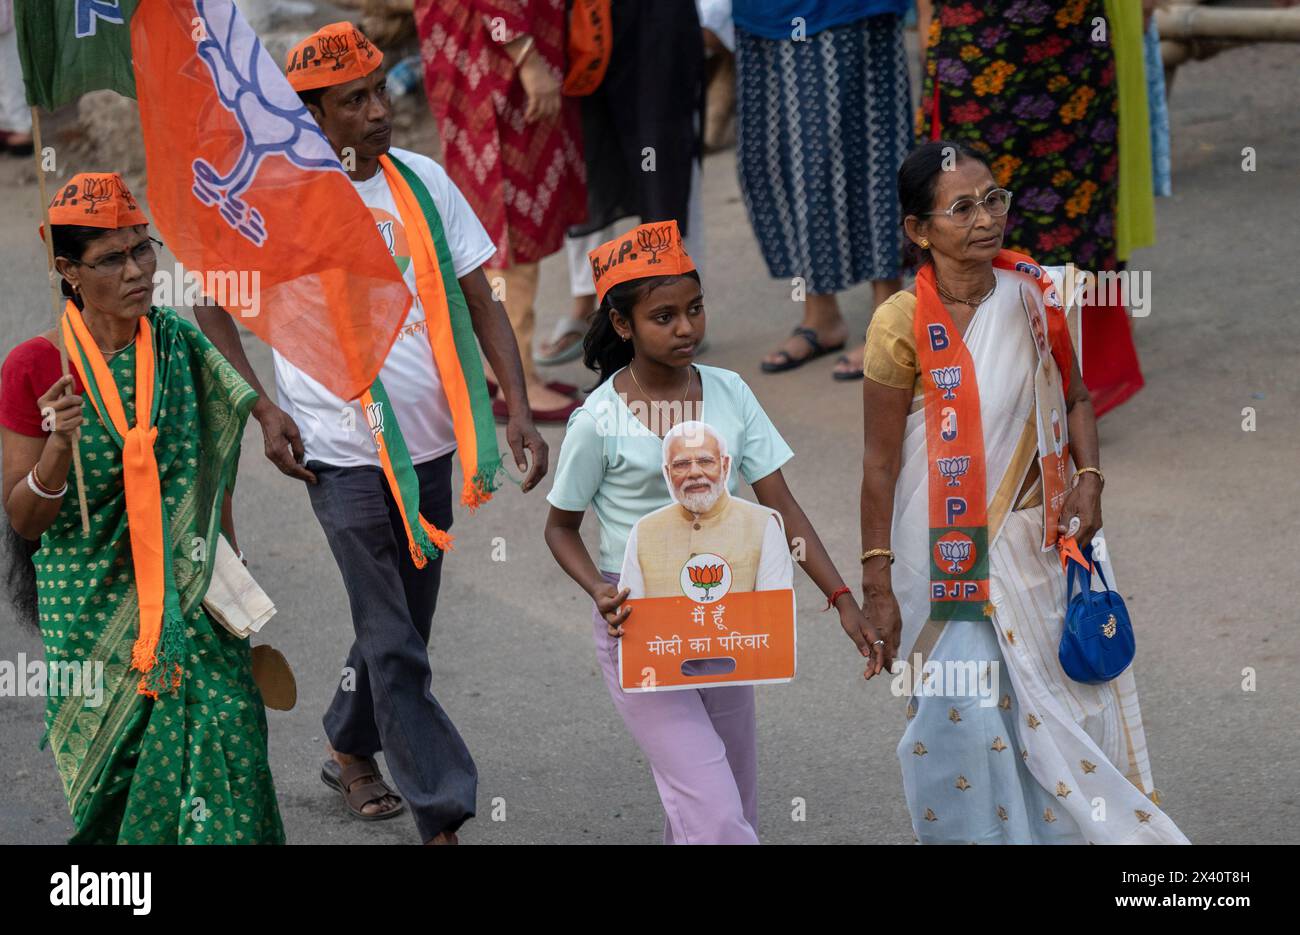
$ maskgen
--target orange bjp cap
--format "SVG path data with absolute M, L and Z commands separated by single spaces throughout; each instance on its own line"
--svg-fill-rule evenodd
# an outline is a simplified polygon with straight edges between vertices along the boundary
M 338 22 L 323 27 L 293 47 L 288 54 L 286 62 L 286 78 L 294 91 L 304 91 L 333 86 L 366 76 L 379 67 L 383 60 L 383 54 L 350 22 Z
M 602 245 L 589 253 L 597 304 L 601 303 L 608 290 L 615 285 L 637 279 L 655 276 L 681 275 L 696 269 L 683 244 L 677 221 L 669 220 L 640 225 L 624 235 Z
M 119 173 L 84 172 L 74 176 L 54 194 L 49 207 L 49 218 L 51 225 L 71 225 L 113 229 L 148 224 L 148 218 L 140 208 Z M 38 227 L 38 233 L 44 239 L 44 223 Z

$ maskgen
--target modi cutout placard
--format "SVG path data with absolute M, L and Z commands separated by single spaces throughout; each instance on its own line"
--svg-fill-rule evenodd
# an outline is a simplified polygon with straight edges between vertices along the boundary
M 665 691 L 728 685 L 790 682 L 796 671 L 796 606 L 792 584 L 793 566 L 779 513 L 730 494 L 727 488 L 731 464 L 725 440 L 704 422 L 681 422 L 664 439 L 664 473 L 674 502 L 641 518 L 631 529 L 619 585 L 628 589 L 631 609 L 619 645 L 620 684 L 625 692 Z

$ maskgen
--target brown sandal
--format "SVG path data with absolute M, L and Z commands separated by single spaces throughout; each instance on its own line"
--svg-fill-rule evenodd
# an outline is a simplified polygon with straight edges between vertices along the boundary
M 368 821 L 387 820 L 405 811 L 405 804 L 397 793 L 384 781 L 377 764 L 371 757 L 345 765 L 330 757 L 322 766 L 321 778 L 323 782 L 343 795 L 346 807 L 357 818 Z M 397 799 L 397 804 L 389 809 L 370 814 L 363 811 L 365 805 L 381 801 L 386 795 Z

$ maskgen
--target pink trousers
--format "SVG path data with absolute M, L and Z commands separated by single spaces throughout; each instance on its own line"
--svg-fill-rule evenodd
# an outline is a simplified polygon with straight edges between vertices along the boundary
M 615 708 L 649 762 L 665 812 L 665 844 L 757 844 L 757 768 L 755 704 L 753 686 L 711 688 L 624 694 L 618 679 L 618 641 L 608 635 L 605 622 L 593 606 L 593 635 L 601 668 Z M 605 579 L 617 585 L 618 576 L 604 573 Z

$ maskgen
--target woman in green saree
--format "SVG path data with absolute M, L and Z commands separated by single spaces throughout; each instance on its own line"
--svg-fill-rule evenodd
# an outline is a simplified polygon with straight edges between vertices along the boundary
M 19 345 L 6 357 L 0 381 L 0 444 L 3 450 L 3 491 L 11 538 L 27 544 L 13 556 L 11 591 L 27 595 L 26 617 L 39 620 L 48 672 L 55 663 L 91 663 L 81 671 L 102 671 L 103 689 L 60 696 L 50 677 L 45 724 L 76 830 L 70 843 L 283 843 L 284 836 L 267 759 L 267 725 L 261 696 L 253 679 L 249 644 L 217 625 L 201 605 L 211 578 L 225 495 L 233 483 L 243 427 L 257 396 L 198 330 L 171 309 L 149 306 L 157 254 L 146 220 L 119 175 L 83 172 L 61 188 L 50 207 L 50 235 L 68 304 L 60 326 Z M 79 439 L 91 530 L 83 534 L 77 488 L 69 482 L 73 443 Z M 68 348 L 72 373 L 61 377 L 60 346 Z

